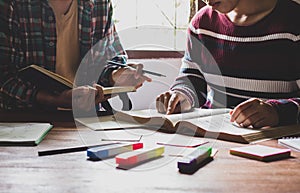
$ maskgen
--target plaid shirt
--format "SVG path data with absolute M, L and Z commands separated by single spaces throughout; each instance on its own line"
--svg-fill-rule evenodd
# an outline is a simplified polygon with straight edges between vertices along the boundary
M 34 84 L 21 79 L 17 75 L 18 70 L 32 64 L 41 66 L 51 71 L 55 72 L 56 58 L 56 23 L 54 13 L 47 0 L 34 1 L 30 0 L 25 0 L 21 1 L 13 0 L 8 1 L 0 0 L 0 26 L 1 30 L 0 35 L 0 85 L 1 89 L 0 108 L 5 109 L 14 109 L 28 107 L 34 107 L 35 96 L 38 90 Z M 125 53 L 120 43 L 112 21 L 112 5 L 110 0 L 88 0 L 84 1 L 78 0 L 78 18 L 79 28 L 80 56 L 82 60 L 95 44 L 104 38 L 112 42 L 113 47 L 117 53 Z M 126 63 L 126 57 L 114 57 Z M 104 72 L 110 72 L 106 70 L 112 66 L 103 66 Z M 101 80 L 105 82 L 107 74 L 102 76 Z M 107 44 L 98 46 L 104 48 Z M 84 62 L 84 64 L 89 64 L 89 62 Z

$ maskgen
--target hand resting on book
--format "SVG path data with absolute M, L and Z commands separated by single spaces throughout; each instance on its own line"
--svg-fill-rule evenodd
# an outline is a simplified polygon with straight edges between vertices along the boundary
M 192 107 L 191 104 L 187 98 L 184 94 L 178 91 L 167 91 L 167 92 L 160 94 L 156 99 L 156 107 L 158 111 L 158 112 L 163 113 L 170 114 L 184 112 L 191 110 Z
M 259 128 L 267 126 L 274 126 L 278 125 L 279 121 L 279 117 L 277 112 L 275 108 L 272 105 L 261 100 L 256 98 L 252 98 L 235 107 L 230 113 L 231 115 L 231 120 L 232 122 L 236 122 L 238 124 L 242 127 L 249 128 L 247 127 L 251 126 L 255 128 Z
M 279 117 L 277 112 L 275 108 L 270 104 L 259 99 L 256 98 L 252 98 L 238 105 L 230 112 L 231 118 L 231 122 L 235 122 L 241 127 L 247 128 L 249 127 L 258 128 L 267 127 L 271 127 L 275 126 L 279 124 Z M 156 99 L 156 107 L 159 113 L 163 113 L 170 114 L 184 112 L 191 110 L 191 105 L 188 100 L 186 96 L 182 93 L 178 91 L 168 91 L 159 95 Z

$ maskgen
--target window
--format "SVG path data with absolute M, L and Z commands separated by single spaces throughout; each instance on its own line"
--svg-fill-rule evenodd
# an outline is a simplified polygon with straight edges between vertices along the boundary
M 186 38 L 186 30 L 188 26 L 190 15 L 190 1 L 184 0 L 112 0 L 114 8 L 114 16 L 115 24 L 121 39 L 123 46 L 128 50 L 184 50 Z

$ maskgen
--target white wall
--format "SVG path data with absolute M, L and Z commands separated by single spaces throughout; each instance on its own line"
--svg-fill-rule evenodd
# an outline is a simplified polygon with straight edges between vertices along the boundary
M 168 58 L 170 59 L 164 58 L 166 59 L 150 59 L 134 60 L 135 62 L 139 62 L 144 65 L 144 69 L 164 74 L 168 77 L 158 77 L 150 75 L 148 76 L 152 78 L 152 82 L 145 82 L 143 86 L 133 93 L 129 93 L 129 97 L 130 97 L 133 104 L 133 109 L 140 109 L 155 108 L 155 102 L 156 96 L 163 92 L 168 90 L 170 86 L 174 81 L 177 75 L 178 75 L 179 69 L 181 65 L 181 58 Z M 121 103 L 117 96 L 109 100 L 112 106 L 117 110 L 121 110 Z

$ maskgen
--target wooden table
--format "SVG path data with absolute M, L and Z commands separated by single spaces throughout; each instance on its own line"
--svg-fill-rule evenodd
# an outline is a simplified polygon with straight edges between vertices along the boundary
M 243 158 L 235 156 L 229 154 L 229 149 L 233 147 L 244 146 L 240 144 L 211 139 L 195 139 L 198 140 L 207 140 L 218 152 L 213 161 L 209 163 L 192 175 L 188 175 L 180 174 L 177 169 L 177 157 L 171 156 L 175 148 L 168 147 L 163 157 L 127 170 L 116 169 L 114 159 L 109 159 L 102 161 L 89 161 L 86 157 L 86 152 L 80 152 L 39 157 L 37 152 L 44 149 L 82 145 L 89 136 L 98 142 L 98 135 L 118 138 L 130 135 L 137 139 L 139 135 L 143 135 L 142 140 L 148 148 L 160 140 L 187 139 L 187 137 L 174 134 L 164 134 L 153 130 L 147 129 L 118 130 L 106 132 L 95 132 L 86 128 L 76 127 L 73 122 L 56 123 L 55 126 L 42 142 L 42 143 L 35 147 L 0 147 L 0 192 L 11 192 L 15 193 L 20 192 L 81 192 L 97 192 L 110 193 L 114 192 L 131 193 L 146 193 L 183 192 L 187 193 L 198 192 L 265 192 L 276 192 L 280 193 L 287 192 L 300 192 L 300 153 L 293 151 L 292 158 L 284 160 L 267 163 Z M 277 140 L 271 140 L 259 143 L 274 147 L 282 147 L 277 144 Z M 182 147 L 181 150 L 176 149 L 177 153 L 182 151 Z

